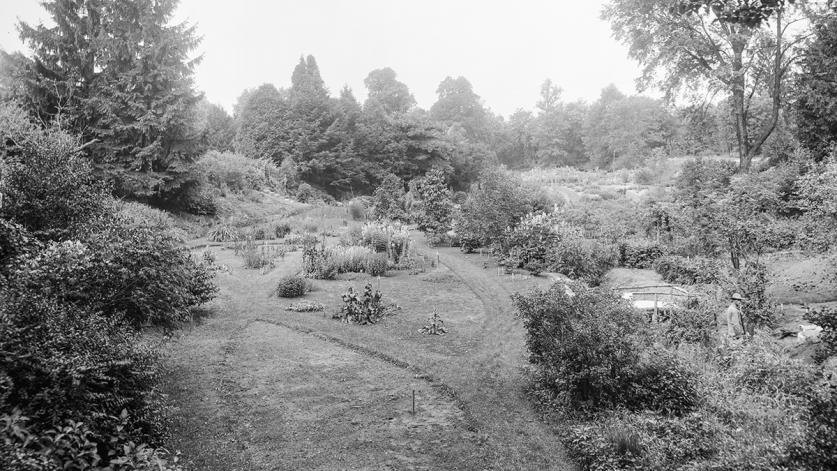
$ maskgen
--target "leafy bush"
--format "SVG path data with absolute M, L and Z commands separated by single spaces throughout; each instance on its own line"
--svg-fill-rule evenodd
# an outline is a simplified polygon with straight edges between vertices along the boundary
M 303 263 L 303 272 L 305 277 L 316 279 L 331 280 L 335 278 L 338 273 L 337 267 L 334 265 L 333 260 L 324 246 L 319 248 L 314 244 L 305 246 L 302 257 Z
M 798 441 L 789 447 L 789 455 L 786 464 L 791 465 L 796 469 L 817 470 L 830 470 L 837 469 L 837 449 L 834 445 L 837 441 L 837 388 L 832 385 L 828 387 L 822 387 L 813 393 L 805 410 L 804 420 L 805 426 L 805 433 Z
M 374 254 L 368 257 L 367 257 L 365 262 L 364 271 L 371 276 L 385 276 L 388 266 L 388 260 L 386 256 L 382 254 Z
M 389 237 L 387 229 L 385 226 L 377 224 L 365 224 L 362 229 L 362 243 L 377 252 L 386 252 L 388 247 Z
M 837 355 L 837 309 L 827 307 L 809 312 L 804 318 L 823 329 L 819 336 L 820 341 L 815 354 L 815 360 L 821 362 L 832 356 Z
M 291 298 L 303 296 L 308 289 L 307 281 L 303 278 L 296 276 L 286 276 L 279 281 L 275 291 L 276 295 L 283 298 Z
M 275 225 L 274 228 L 274 234 L 276 238 L 283 238 L 287 236 L 291 231 L 291 225 L 287 222 L 283 222 Z
M 264 190 L 272 187 L 271 177 L 278 177 L 278 170 L 271 161 L 249 158 L 242 155 L 229 152 L 221 152 L 213 150 L 206 153 L 195 162 L 192 169 L 193 173 L 202 175 L 209 184 L 225 192 L 241 193 L 250 190 Z
M 3 204 L 0 208 L 0 217 L 21 224 L 41 240 L 65 240 L 85 232 L 92 221 L 108 213 L 109 199 L 108 189 L 95 179 L 87 159 L 77 151 L 78 143 L 75 137 L 57 130 L 42 130 L 30 122 L 23 111 L 9 105 L 0 105 L 0 160 L 4 161 L 3 177 L 0 181 L 0 194 L 4 195 Z
M 714 313 L 720 312 L 721 307 L 711 305 L 700 304 L 688 308 L 675 310 L 671 313 L 669 322 L 665 329 L 664 336 L 668 345 L 676 347 L 684 343 L 700 345 L 707 348 L 714 346 L 718 339 L 718 331 Z
M 529 359 L 538 369 L 539 384 L 570 404 L 595 409 L 625 407 L 634 410 L 646 409 L 678 414 L 687 412 L 693 408 L 697 397 L 693 375 L 672 358 L 655 355 L 640 355 L 648 341 L 641 330 L 644 323 L 643 316 L 624 301 L 607 292 L 574 285 L 570 289 L 560 284 L 555 284 L 547 290 L 535 290 L 526 295 L 515 294 L 512 298 L 527 332 L 527 344 L 530 355 Z
M 147 324 L 170 326 L 190 318 L 190 309 L 211 300 L 216 290 L 212 280 L 214 273 L 204 262 L 193 259 L 190 252 L 169 236 L 147 228 L 129 226 L 118 220 L 113 219 L 104 222 L 84 243 L 73 241 L 49 244 L 44 251 L 21 265 L 14 275 L 18 286 L 50 292 L 55 299 L 87 306 L 92 310 L 120 317 L 137 327 Z
M 507 261 L 509 261 L 517 268 L 525 267 L 537 272 L 545 266 L 550 252 L 557 240 L 557 235 L 554 228 L 557 223 L 553 218 L 544 213 L 531 213 L 523 218 L 517 226 L 506 230 L 501 245 L 503 254 L 508 256 Z
M 655 261 L 663 256 L 663 250 L 660 245 L 652 241 L 645 239 L 632 239 L 620 243 L 618 247 L 619 253 L 619 265 L 628 268 L 648 269 L 652 267 Z
M 109 447 L 108 437 L 116 431 L 116 424 L 106 418 L 119 415 L 122 409 L 133 411 L 126 432 L 138 438 L 147 438 L 155 433 L 159 420 L 154 392 L 154 383 L 157 373 L 154 356 L 150 349 L 140 346 L 133 333 L 123 327 L 120 319 L 47 298 L 41 289 L 20 289 L 0 295 L 0 352 L 0 369 L 6 379 L 0 398 L 0 414 L 15 409 L 30 419 L 32 432 L 40 434 L 69 420 L 86 421 L 93 417 L 91 432 L 104 451 Z
M 583 238 L 580 232 L 576 227 L 560 226 L 557 230 L 557 239 L 552 251 L 548 254 L 546 262 L 549 269 L 565 275 L 574 279 L 584 280 L 593 285 L 598 285 L 613 265 L 616 256 L 612 248 L 597 241 Z
M 445 233 L 450 230 L 453 206 L 452 201 L 452 193 L 447 184 L 447 179 L 445 173 L 437 168 L 430 171 L 423 177 L 411 182 L 414 193 L 418 200 L 414 208 L 414 216 L 418 224 L 418 229 L 431 234 Z
M 699 467 L 695 468 L 688 466 L 694 463 L 703 464 L 715 456 L 719 445 L 716 437 L 720 426 L 713 418 L 700 413 L 693 413 L 682 417 L 668 416 L 652 412 L 638 412 L 618 411 L 602 417 L 597 417 L 598 421 L 589 421 L 571 425 L 562 434 L 567 451 L 583 469 L 599 471 L 661 469 L 726 469 L 722 468 Z
M 767 268 L 762 264 L 751 260 L 738 273 L 733 273 L 732 285 L 728 294 L 730 296 L 735 292 L 742 294 L 744 298 L 741 308 L 743 322 L 748 333 L 753 334 L 756 328 L 773 328 L 776 322 L 776 306 L 767 296 L 766 292 L 767 282 Z
M 520 180 L 505 172 L 498 170 L 486 170 L 481 176 L 478 182 L 471 190 L 465 202 L 457 213 L 454 222 L 454 230 L 460 236 L 462 250 L 467 252 L 481 246 L 485 246 L 497 241 L 509 227 L 515 227 L 522 218 L 533 210 L 531 196 Z
M 335 314 L 335 318 L 341 319 L 347 323 L 354 323 L 364 325 L 377 323 L 387 314 L 387 307 L 382 302 L 382 294 L 376 290 L 373 293 L 372 283 L 366 285 L 362 296 L 355 292 L 351 286 L 342 297 L 344 305 L 339 313 Z
M 698 284 L 708 284 L 717 282 L 721 278 L 722 270 L 722 266 L 717 260 L 698 257 L 686 257 L 670 255 L 659 258 L 653 264 L 655 271 L 661 275 L 665 281 L 669 283 L 689 285 Z
M 366 209 L 362 202 L 358 200 L 354 200 L 349 203 L 348 207 L 349 213 L 354 221 L 365 219 Z
M 377 219 L 394 220 L 407 220 L 407 215 L 405 208 L 405 203 L 406 195 L 403 182 L 400 178 L 393 174 L 388 174 L 384 178 L 379 187 L 375 190 L 374 195 L 373 213 Z

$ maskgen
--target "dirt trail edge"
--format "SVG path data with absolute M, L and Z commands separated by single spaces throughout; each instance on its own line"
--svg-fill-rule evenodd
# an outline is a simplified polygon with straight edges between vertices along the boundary
M 216 313 L 169 344 L 170 371 L 167 380 L 177 422 L 172 448 L 184 451 L 184 460 L 192 469 L 213 470 L 286 469 L 572 469 L 557 436 L 540 421 L 526 392 L 527 380 L 522 367 L 526 364 L 525 335 L 521 322 L 515 318 L 508 291 L 490 273 L 475 265 L 456 249 L 438 249 L 439 260 L 477 296 L 484 314 L 476 349 L 441 362 L 436 354 L 419 352 L 413 359 L 388 343 L 347 340 L 340 330 L 323 331 L 324 324 L 287 322 L 275 316 L 275 302 L 252 293 L 267 293 L 277 277 L 296 271 L 295 263 L 284 264 L 268 277 L 241 271 L 218 278 L 221 291 L 213 306 Z M 404 385 L 422 397 L 422 414 L 410 415 Z M 224 250 L 218 256 L 233 259 Z
M 526 363 L 525 331 L 520 320 L 515 317 L 509 291 L 496 280 L 496 273 L 485 269 L 468 260 L 457 248 L 433 248 L 438 254 L 440 263 L 457 275 L 480 299 L 486 314 L 483 327 L 481 348 L 459 367 L 480 371 L 483 380 L 477 384 L 458 384 L 454 377 L 448 380 L 468 407 L 481 432 L 486 435 L 493 455 L 490 460 L 497 469 L 575 469 L 565 453 L 558 437 L 538 417 L 526 392 L 527 382 L 523 369 Z

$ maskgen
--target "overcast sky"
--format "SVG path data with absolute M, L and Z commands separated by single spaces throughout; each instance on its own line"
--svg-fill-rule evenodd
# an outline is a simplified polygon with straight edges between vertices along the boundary
M 289 86 L 291 73 L 301 54 L 315 56 L 325 82 L 334 96 L 347 84 L 361 101 L 365 98 L 364 77 L 373 69 L 390 66 L 409 87 L 421 107 L 429 108 L 436 99 L 435 89 L 446 76 L 465 76 L 492 111 L 507 116 L 519 108 L 533 109 L 542 82 L 548 77 L 564 89 L 564 100 L 594 100 L 602 88 L 611 83 L 628 93 L 635 93 L 634 80 L 638 75 L 638 66 L 628 58 L 626 48 L 612 39 L 608 24 L 598 18 L 604 0 L 519 0 L 502 2 L 491 0 L 282 0 L 181 0 L 177 18 L 196 23 L 203 41 L 199 49 L 205 57 L 196 74 L 196 83 L 209 100 L 230 109 L 243 90 L 268 82 L 280 87 Z M 22 49 L 15 27 L 17 18 L 32 23 L 47 20 L 38 0 L 0 0 L 0 47 L 10 51 Z

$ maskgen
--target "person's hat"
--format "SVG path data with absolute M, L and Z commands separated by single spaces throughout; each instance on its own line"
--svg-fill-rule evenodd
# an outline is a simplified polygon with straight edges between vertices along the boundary
M 743 301 L 744 299 L 740 293 L 734 293 L 731 297 L 732 300 L 736 300 Z

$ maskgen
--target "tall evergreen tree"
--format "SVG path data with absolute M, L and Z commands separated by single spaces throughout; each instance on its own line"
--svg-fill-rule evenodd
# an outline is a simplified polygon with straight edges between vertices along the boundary
M 54 26 L 19 24 L 20 35 L 33 52 L 32 58 L 12 57 L 11 75 L 23 84 L 16 88 L 26 96 L 20 97 L 31 113 L 45 122 L 54 122 L 92 143 L 84 149 L 99 169 L 115 180 L 117 191 L 145 198 L 175 188 L 183 181 L 180 177 L 190 156 L 193 136 L 189 135 L 194 105 L 201 99 L 193 86 L 192 74 L 201 57 L 193 58 L 192 53 L 199 43 L 194 27 L 184 23 L 171 24 L 178 0 L 51 0 L 42 3 L 54 22 Z

